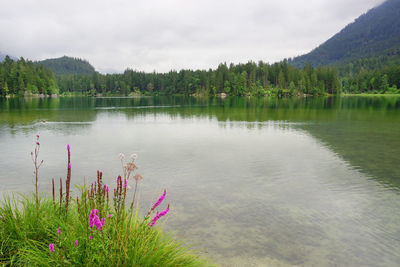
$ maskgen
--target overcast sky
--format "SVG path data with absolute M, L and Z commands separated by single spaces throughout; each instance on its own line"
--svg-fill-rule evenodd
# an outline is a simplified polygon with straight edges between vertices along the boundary
M 131 0 L 124 1 L 86 0 L 0 0 L 0 52 L 35 60 L 58 57 L 65 55 L 87 59 L 100 72 L 121 72 L 129 67 L 138 70 L 164 72 L 173 69 L 179 70 L 183 68 L 200 69 L 216 68 L 220 62 L 234 63 L 263 60 L 271 63 L 308 52 L 332 36 L 363 13 L 384 1 L 382 0 L 254 0 Z

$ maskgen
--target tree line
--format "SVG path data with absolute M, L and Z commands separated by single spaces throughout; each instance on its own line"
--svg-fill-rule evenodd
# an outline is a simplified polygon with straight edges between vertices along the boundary
M 123 74 L 101 74 L 97 72 L 90 75 L 65 75 L 56 77 L 61 92 L 79 92 L 93 94 L 102 94 L 113 93 L 127 95 L 134 93 L 161 94 L 194 94 L 213 95 L 223 93 L 240 96 L 249 95 L 267 95 L 272 94 L 283 95 L 310 94 L 314 95 L 323 94 L 336 94 L 340 92 L 341 86 L 336 69 L 331 67 L 321 67 L 313 68 L 309 63 L 301 70 L 293 67 L 286 60 L 271 65 L 261 61 L 257 63 L 251 62 L 244 64 L 220 64 L 216 70 L 189 70 L 171 71 L 167 73 L 147 73 L 130 69 L 125 70 Z
M 256 95 L 272 95 L 285 96 L 306 94 L 312 95 L 336 94 L 341 92 L 356 93 L 399 93 L 400 83 L 400 65 L 390 57 L 382 57 L 359 59 L 349 63 L 331 66 L 313 67 L 307 63 L 304 68 L 300 69 L 290 65 L 286 59 L 279 63 L 269 64 L 261 61 L 242 64 L 220 64 L 216 69 L 202 70 L 190 70 L 170 71 L 166 73 L 153 72 L 149 73 L 128 69 L 120 74 L 101 74 L 97 72 L 90 74 L 56 75 L 47 67 L 22 58 L 14 61 L 7 56 L 0 66 L 0 95 L 32 93 L 33 94 L 46 94 L 71 93 L 76 92 L 89 95 L 104 94 L 126 95 L 139 94 L 164 95 L 182 94 L 191 95 L 214 95 L 222 93 L 239 96 Z
M 338 70 L 339 74 L 342 78 L 342 91 L 350 93 L 400 93 L 398 89 L 400 86 L 400 58 L 398 57 L 378 56 L 380 57 L 367 58 L 359 59 L 349 63 L 336 66 Z
M 44 94 L 49 95 L 54 94 L 58 94 L 59 90 L 56 79 L 52 71 L 41 65 L 37 66 L 31 61 L 26 60 L 22 58 L 16 61 L 12 60 L 10 57 L 6 56 L 3 62 L 0 62 L 0 96 L 11 95 L 22 95 L 26 93 L 37 94 Z

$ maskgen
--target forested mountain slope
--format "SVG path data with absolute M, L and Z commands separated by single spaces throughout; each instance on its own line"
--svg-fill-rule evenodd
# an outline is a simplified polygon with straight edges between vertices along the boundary
M 325 65 L 337 63 L 346 63 L 361 58 L 368 58 L 381 56 L 399 58 L 400 56 L 400 0 L 388 0 L 382 4 L 368 11 L 331 38 L 307 54 L 295 58 L 288 62 L 297 67 L 303 67 L 308 61 L 314 66 L 321 65 Z
M 95 72 L 95 68 L 87 61 L 82 59 L 63 56 L 63 57 L 51 59 L 48 59 L 41 61 L 36 62 L 36 64 L 42 64 L 53 71 L 55 75 L 59 75 L 88 74 L 92 74 Z

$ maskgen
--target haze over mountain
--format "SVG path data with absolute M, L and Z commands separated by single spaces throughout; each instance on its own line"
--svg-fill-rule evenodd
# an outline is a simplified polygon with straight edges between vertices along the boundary
M 7 55 L 8 54 L 2 53 L 0 50 L 0 62 L 2 62 Z M 10 58 L 14 60 L 16 60 L 16 58 L 12 56 L 9 55 Z
M 83 59 L 75 58 L 64 56 L 59 58 L 48 59 L 41 61 L 36 62 L 36 64 L 43 64 L 54 72 L 54 74 L 59 75 L 63 75 L 86 74 L 91 74 L 95 72 L 95 68 L 87 61 Z
M 400 0 L 387 0 L 387 1 L 363 14 L 352 23 L 346 26 L 345 28 L 309 53 L 295 58 L 289 61 L 292 65 L 299 67 L 305 66 L 306 62 L 310 62 L 314 66 L 331 64 L 340 62 L 345 63 L 358 58 L 374 57 L 379 56 L 391 56 L 400 57 Z

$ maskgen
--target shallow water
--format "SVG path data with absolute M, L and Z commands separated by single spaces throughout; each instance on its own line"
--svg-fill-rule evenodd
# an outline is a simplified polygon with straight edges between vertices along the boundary
M 241 98 L 211 99 L 172 97 L 150 97 L 146 98 L 86 98 L 16 99 L 0 100 L 0 189 L 3 194 L 10 192 L 31 192 L 33 188 L 33 169 L 30 156 L 36 133 L 41 135 L 41 156 L 45 162 L 40 171 L 40 190 L 49 193 L 51 178 L 65 177 L 67 143 L 71 144 L 73 183 L 80 184 L 84 178 L 93 180 L 97 169 L 104 171 L 106 182 L 112 184 L 120 170 L 119 153 L 138 154 L 139 172 L 145 177 L 140 186 L 141 206 L 146 210 L 163 189 L 167 189 L 166 202 L 171 204 L 171 211 L 163 227 L 186 239 L 205 255 L 226 266 L 400 266 L 400 258 L 400 97 L 356 97 L 285 99 L 263 98 Z

